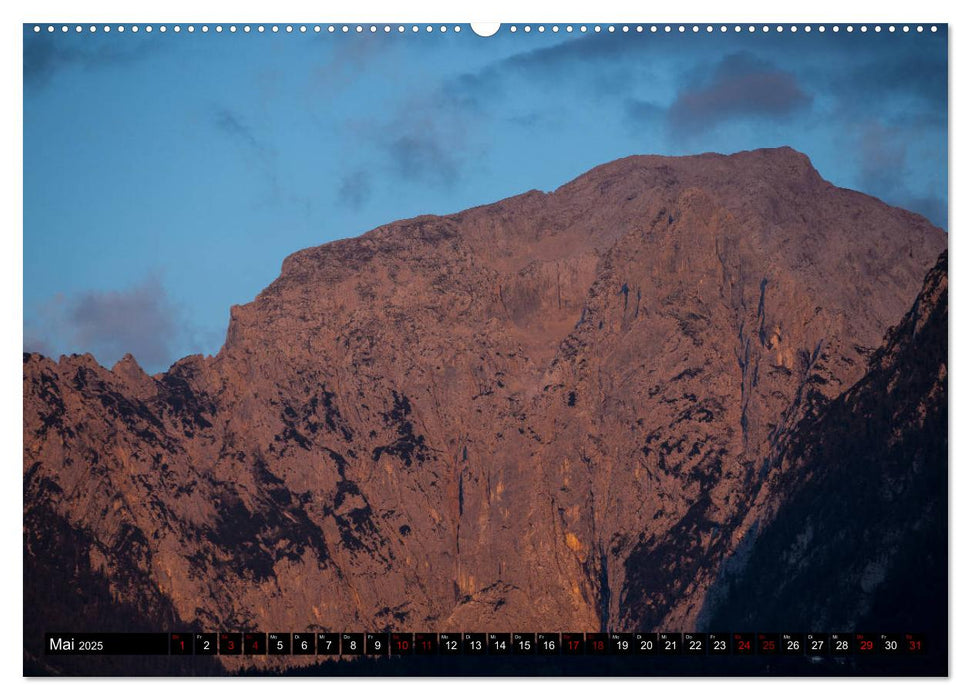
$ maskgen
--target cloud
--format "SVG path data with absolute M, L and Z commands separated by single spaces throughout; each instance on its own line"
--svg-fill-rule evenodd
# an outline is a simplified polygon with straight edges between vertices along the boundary
M 215 116 L 215 123 L 216 127 L 228 135 L 235 138 L 239 139 L 255 151 L 262 152 L 266 150 L 263 144 L 256 139 L 251 129 L 243 123 L 239 116 L 227 109 L 219 109 Z
M 864 191 L 874 193 L 885 193 L 899 189 L 901 177 L 904 173 L 907 153 L 907 147 L 898 130 L 878 123 L 872 123 L 861 130 L 858 142 L 859 179 Z
M 558 71 L 567 68 L 573 63 L 618 58 L 631 51 L 651 48 L 640 38 L 630 35 L 601 33 L 588 35 L 583 37 L 513 55 L 504 62 L 511 67 L 526 70 Z
M 241 115 L 226 108 L 219 108 L 214 115 L 214 124 L 217 129 L 242 147 L 247 158 L 251 159 L 267 179 L 269 183 L 273 197 L 277 199 L 280 195 L 279 179 L 276 164 L 276 150 L 269 144 L 258 137 L 252 128 L 248 126 Z
M 844 70 L 828 72 L 827 76 L 830 89 L 845 100 L 848 106 L 858 112 L 873 112 L 873 100 L 898 102 L 901 96 L 905 97 L 911 109 L 922 112 L 929 110 L 942 121 L 946 121 L 947 89 L 948 73 L 946 43 L 934 50 L 920 49 L 912 45 L 908 46 L 905 38 L 887 35 L 878 39 L 876 45 L 861 58 L 844 60 Z
M 926 196 L 910 195 L 901 200 L 900 206 L 904 208 L 921 214 L 935 225 L 947 230 L 949 222 L 948 219 L 949 214 L 947 202 L 944 198 L 936 196 Z
M 322 56 L 319 52 L 321 47 L 312 44 L 308 46 L 315 54 L 314 59 L 323 59 L 313 71 L 313 79 L 316 88 L 322 92 L 331 93 L 343 90 L 362 80 L 367 80 L 368 71 L 372 69 L 375 63 L 388 59 L 389 53 L 395 51 L 394 38 L 383 35 L 362 34 L 353 36 L 318 36 L 325 43 L 329 52 Z
M 553 45 L 520 52 L 486 65 L 478 70 L 461 74 L 446 82 L 443 93 L 458 106 L 481 111 L 505 91 L 506 81 L 512 78 L 522 79 L 534 85 L 544 85 L 555 88 L 570 85 L 578 86 L 582 82 L 584 90 L 594 89 L 600 94 L 619 94 L 629 90 L 633 79 L 629 62 L 615 60 L 629 53 L 651 51 L 652 46 L 631 36 L 612 34 L 593 34 L 577 39 L 567 40 Z
M 55 346 L 67 347 L 71 352 L 91 352 L 104 364 L 111 365 L 129 351 L 149 371 L 164 369 L 172 362 L 176 344 L 185 332 L 185 323 L 158 277 L 153 276 L 127 289 L 116 291 L 88 290 L 69 300 L 62 295 L 57 295 L 39 308 L 31 319 L 26 319 L 24 350 L 52 354 Z
M 72 67 L 94 69 L 139 61 L 155 52 L 159 44 L 150 40 L 131 37 L 113 37 L 111 41 L 98 42 L 91 37 L 41 33 L 36 35 L 32 31 L 24 37 L 23 60 L 23 75 L 25 88 L 37 88 L 45 86 L 59 71 Z
M 394 104 L 378 117 L 367 116 L 347 122 L 348 126 L 360 139 L 376 149 L 378 157 L 373 175 L 394 180 L 396 185 L 417 185 L 450 190 L 464 177 L 468 164 L 475 154 L 474 135 L 480 132 L 481 122 L 488 117 L 460 109 L 434 85 L 428 91 L 410 95 Z M 341 191 L 347 186 L 347 195 L 355 194 L 361 182 L 344 181 L 340 187 Z
M 345 206 L 351 209 L 359 209 L 371 198 L 371 176 L 365 171 L 359 170 L 348 174 L 343 177 L 337 194 L 338 201 Z
M 53 355 L 54 351 L 51 343 L 43 338 L 33 334 L 25 329 L 23 348 L 24 352 L 38 353 L 49 357 Z
M 682 90 L 667 112 L 668 122 L 673 131 L 681 133 L 695 133 L 732 119 L 749 118 L 785 120 L 808 108 L 813 99 L 804 91 L 795 75 L 779 69 L 769 62 L 745 51 L 725 55 L 714 69 L 710 79 L 700 87 Z
M 394 138 L 387 146 L 387 151 L 394 173 L 400 177 L 410 180 L 417 180 L 446 187 L 452 184 L 459 177 L 460 171 L 457 155 L 446 147 L 441 139 L 429 134 L 413 133 Z
M 624 113 L 627 124 L 636 131 L 646 126 L 653 125 L 664 120 L 666 114 L 666 110 L 658 104 L 649 101 L 634 99 L 628 99 L 624 104 Z
M 948 223 L 947 199 L 937 195 L 918 192 L 912 188 L 920 179 L 914 177 L 910 163 L 915 156 L 911 153 L 911 144 L 915 142 L 912 133 L 908 130 L 874 121 L 866 124 L 856 131 L 857 181 L 861 190 L 892 204 L 921 214 L 936 225 L 946 228 Z

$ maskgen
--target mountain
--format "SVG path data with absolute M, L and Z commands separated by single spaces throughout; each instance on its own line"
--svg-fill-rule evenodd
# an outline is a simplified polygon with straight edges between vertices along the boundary
M 24 356 L 25 591 L 34 590 L 60 556 L 76 563 L 61 583 L 72 590 L 93 586 L 158 627 L 209 630 L 694 630 L 718 618 L 718 600 L 727 599 L 754 540 L 813 501 L 844 482 L 825 472 L 814 445 L 836 449 L 850 438 L 834 416 L 843 409 L 862 425 L 896 405 L 875 365 L 894 353 L 887 331 L 911 311 L 927 273 L 946 246 L 946 234 L 919 216 L 823 181 L 804 154 L 782 148 L 723 155 L 625 158 L 596 168 L 551 193 L 532 192 L 454 215 L 419 217 L 296 253 L 285 259 L 280 276 L 250 304 L 233 308 L 225 344 L 215 357 L 187 356 L 161 375 L 147 376 L 129 355 L 108 371 L 89 356 Z M 51 609 L 25 596 L 25 656 L 37 654 L 27 617 L 46 630 L 99 628 L 84 605 Z M 947 463 L 935 451 L 902 494 L 929 498 Z M 853 482 L 876 493 L 896 487 L 872 464 Z M 897 455 L 897 423 L 887 423 L 867 446 Z M 912 351 L 947 358 L 939 328 Z M 907 400 L 920 405 L 923 390 L 942 392 L 947 376 L 928 376 Z M 860 394 L 877 403 L 865 410 L 846 406 Z M 944 423 L 931 421 L 907 429 L 941 431 Z M 903 530 L 926 504 L 901 514 Z

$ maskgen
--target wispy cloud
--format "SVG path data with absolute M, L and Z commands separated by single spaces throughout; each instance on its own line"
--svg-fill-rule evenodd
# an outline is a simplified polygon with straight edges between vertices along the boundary
M 857 113 L 871 113 L 875 99 L 879 105 L 890 101 L 898 109 L 904 106 L 917 113 L 935 115 L 940 124 L 946 120 L 946 109 L 940 109 L 947 101 L 947 58 L 945 53 L 905 51 L 900 49 L 899 43 L 887 43 L 888 37 L 882 37 L 876 47 L 867 53 L 864 60 L 844 60 L 845 69 L 828 74 L 828 84 L 831 90 L 845 101 L 845 107 Z M 907 102 L 901 103 L 902 96 Z
M 395 182 L 395 186 L 410 185 L 429 186 L 449 190 L 464 178 L 469 161 L 474 156 L 475 142 L 469 137 L 479 131 L 486 117 L 460 108 L 436 86 L 431 86 L 427 92 L 412 95 L 396 103 L 384 114 L 356 120 L 349 124 L 359 137 L 376 150 L 378 158 L 371 173 L 375 180 Z M 341 190 L 347 195 L 358 195 L 364 182 L 363 178 L 342 181 Z M 370 176 L 366 182 L 368 194 L 373 183 Z M 347 203 L 354 201 L 352 196 Z
M 854 131 L 857 148 L 855 155 L 858 171 L 858 181 L 860 189 L 895 205 L 920 213 L 938 226 L 947 227 L 947 202 L 942 195 L 914 191 L 915 179 L 910 171 L 909 161 L 912 156 L 910 150 L 913 139 L 909 130 L 871 120 Z
M 654 102 L 645 100 L 633 99 L 625 100 L 624 107 L 624 112 L 626 120 L 629 126 L 636 131 L 645 126 L 652 126 L 664 121 L 667 112 L 665 108 Z
M 150 39 L 128 37 L 103 41 L 92 41 L 90 37 L 75 37 L 70 35 L 30 33 L 24 37 L 23 60 L 23 75 L 25 88 L 39 88 L 45 86 L 59 71 L 72 67 L 91 69 L 127 64 L 141 60 L 158 50 L 159 43 Z M 85 43 L 77 43 L 80 38 Z
M 269 184 L 274 200 L 280 196 L 279 176 L 277 170 L 277 156 L 276 151 L 270 143 L 258 137 L 256 133 L 247 123 L 242 115 L 227 108 L 218 108 L 213 116 L 213 121 L 215 128 L 242 148 L 245 158 L 249 159 L 265 176 Z
M 215 115 L 215 123 L 216 127 L 232 137 L 237 138 L 255 151 L 261 153 L 266 153 L 266 147 L 259 141 L 255 137 L 252 130 L 244 124 L 240 116 L 229 110 L 224 108 L 218 110 Z
M 371 176 L 365 170 L 358 170 L 345 175 L 342 179 L 337 194 L 337 199 L 342 205 L 355 210 L 359 209 L 371 198 Z
M 535 86 L 557 86 L 570 85 L 595 90 L 600 94 L 621 94 L 631 90 L 631 65 L 624 61 L 613 60 L 628 54 L 643 53 L 652 50 L 652 46 L 640 40 L 620 35 L 591 35 L 548 46 L 517 53 L 489 64 L 476 71 L 459 74 L 446 82 L 443 93 L 458 106 L 476 110 L 484 109 L 505 93 L 508 81 L 518 79 Z
M 415 180 L 446 187 L 455 182 L 460 173 L 460 168 L 456 154 L 445 146 L 440 139 L 432 135 L 419 133 L 409 133 L 391 140 L 386 147 L 393 171 L 397 176 L 410 180 Z

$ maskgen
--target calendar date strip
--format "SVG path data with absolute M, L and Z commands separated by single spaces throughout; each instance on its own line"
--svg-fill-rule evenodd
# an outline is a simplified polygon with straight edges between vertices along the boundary
M 293 655 L 337 657 L 428 655 L 652 655 L 693 656 L 807 655 L 812 656 L 885 655 L 915 656 L 927 653 L 925 635 L 913 633 L 604 633 L 560 632 L 532 633 L 448 633 L 326 632 L 280 633 L 247 632 L 197 633 L 45 633 L 45 653 L 49 655 L 173 655 L 276 656 Z

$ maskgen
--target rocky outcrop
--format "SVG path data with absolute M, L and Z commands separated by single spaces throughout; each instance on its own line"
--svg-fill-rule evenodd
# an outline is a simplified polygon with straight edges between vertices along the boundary
M 805 156 L 786 148 L 723 156 L 633 157 L 603 165 L 550 193 L 532 192 L 457 214 L 398 222 L 287 257 L 280 276 L 250 304 L 233 308 L 225 345 L 216 357 L 188 357 L 150 378 L 128 357 L 109 371 L 89 357 L 24 357 L 24 514 L 44 508 L 78 536 L 75 545 L 118 602 L 137 609 L 164 606 L 185 628 L 282 630 L 693 629 L 710 613 L 710 592 L 749 535 L 780 512 L 793 483 L 816 471 L 793 457 L 793 436 L 868 375 L 872 352 L 912 305 L 926 273 L 946 245 L 946 234 L 920 217 L 823 181 Z M 34 525 L 27 525 L 25 559 L 45 557 L 27 546 Z

